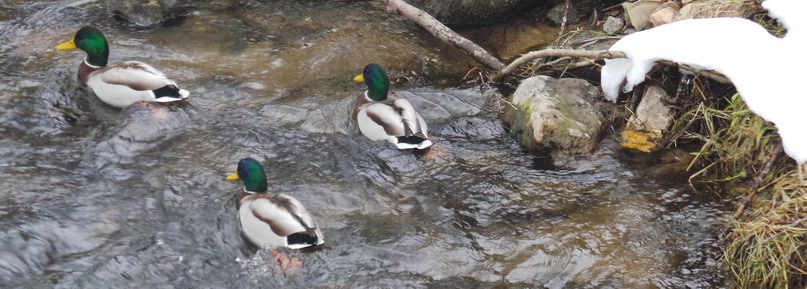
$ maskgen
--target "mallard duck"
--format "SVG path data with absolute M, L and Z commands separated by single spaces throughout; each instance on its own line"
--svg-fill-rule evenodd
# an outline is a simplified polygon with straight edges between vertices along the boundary
M 358 82 L 365 82 L 368 88 L 363 94 L 358 96 L 352 117 L 357 121 L 359 130 L 363 135 L 372 140 L 386 140 L 396 145 L 398 149 L 425 149 L 433 144 L 428 135 L 427 124 L 407 100 L 388 95 L 390 83 L 385 69 L 380 65 L 372 63 L 365 67 L 362 75 L 355 76 L 354 80 Z
M 237 172 L 228 176 L 226 180 L 242 180 L 245 189 L 239 198 L 239 217 L 242 231 L 249 241 L 258 246 L 269 245 L 274 248 L 281 247 L 287 247 L 291 249 L 297 249 L 324 244 L 324 237 L 316 222 L 299 201 L 292 197 L 284 194 L 271 194 L 267 192 L 268 184 L 262 165 L 256 160 L 252 158 L 244 158 L 238 162 Z
M 78 75 L 81 82 L 86 85 L 104 102 L 114 107 L 123 108 L 140 101 L 147 102 L 171 102 L 181 100 L 188 97 L 189 92 L 179 88 L 175 82 L 167 78 L 163 73 L 144 63 L 136 61 L 128 61 L 112 66 L 107 66 L 109 50 L 108 43 L 101 31 L 92 27 L 83 27 L 75 34 L 74 39 L 56 46 L 60 50 L 66 50 L 78 48 L 84 51 L 88 55 L 79 67 Z

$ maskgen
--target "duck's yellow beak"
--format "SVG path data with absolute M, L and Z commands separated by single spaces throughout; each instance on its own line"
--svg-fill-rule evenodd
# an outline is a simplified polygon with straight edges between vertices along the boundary
M 363 82 L 365 81 L 363 75 L 358 75 L 354 77 L 353 80 L 357 82 Z
M 238 174 L 236 173 L 234 173 L 232 174 L 228 176 L 227 176 L 226 180 L 230 181 L 234 180 L 238 180 L 239 178 Z
M 75 44 L 74 40 L 70 40 L 70 41 L 60 44 L 57 47 L 58 50 L 66 50 L 73 49 L 77 48 Z

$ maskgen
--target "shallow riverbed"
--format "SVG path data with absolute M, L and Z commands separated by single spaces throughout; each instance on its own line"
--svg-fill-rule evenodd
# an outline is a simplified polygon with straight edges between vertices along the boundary
M 544 158 L 523 152 L 498 118 L 500 95 L 491 89 L 460 88 L 461 79 L 474 63 L 408 23 L 384 13 L 377 1 L 304 1 L 280 0 L 247 7 L 206 5 L 166 28 L 138 29 L 113 21 L 100 0 L 79 5 L 69 1 L 5 1 L 0 9 L 0 148 L 0 178 L 5 189 L 0 195 L 0 288 L 232 288 L 288 286 L 334 288 L 381 287 L 385 288 L 426 287 L 466 288 L 505 287 L 590 288 L 708 288 L 724 286 L 717 249 L 725 206 L 717 197 L 691 192 L 685 183 L 665 182 L 644 176 L 645 168 L 607 139 L 596 153 L 575 158 L 564 168 L 552 168 Z M 224 180 L 240 158 L 252 156 L 264 162 L 272 190 L 296 196 L 318 220 L 327 242 L 320 250 L 285 252 L 303 262 L 302 274 L 287 276 L 273 272 L 268 252 L 251 250 L 239 234 L 235 198 L 241 184 Z M 137 59 L 157 67 L 192 93 L 187 102 L 165 105 L 133 106 L 121 111 L 104 105 L 77 83 L 76 70 L 84 55 L 79 51 L 57 51 L 54 46 L 69 39 L 84 24 L 101 28 L 111 43 L 110 63 Z M 432 160 L 364 139 L 349 120 L 351 105 L 364 86 L 351 80 L 370 61 L 388 66 L 396 90 L 421 110 L 438 145 L 448 152 L 444 159 Z

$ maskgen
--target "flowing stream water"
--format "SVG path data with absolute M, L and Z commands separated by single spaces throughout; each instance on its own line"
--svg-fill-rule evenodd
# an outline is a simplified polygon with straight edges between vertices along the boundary
M 640 156 L 619 150 L 608 138 L 596 153 L 576 157 L 561 169 L 546 164 L 546 159 L 523 151 L 499 119 L 501 95 L 493 90 L 466 85 L 461 79 L 474 63 L 408 22 L 386 14 L 378 1 L 253 1 L 241 6 L 212 2 L 163 27 L 141 29 L 115 21 L 102 1 L 5 1 L 0 2 L 0 175 L 0 288 L 275 288 L 279 287 L 356 288 L 706 288 L 726 286 L 719 259 L 719 244 L 726 204 L 714 195 L 692 192 L 685 182 L 654 179 L 643 173 L 650 166 L 634 160 Z M 272 191 L 287 193 L 299 199 L 317 219 L 327 243 L 317 250 L 282 252 L 303 262 L 300 274 L 281 274 L 272 269 L 272 254 L 248 246 L 239 232 L 235 199 L 242 185 L 224 180 L 240 159 L 251 155 L 264 163 Z M 57 51 L 54 46 L 69 39 L 85 24 L 100 28 L 111 42 L 110 63 L 139 59 L 163 71 L 192 93 L 186 102 L 114 109 L 102 103 L 77 82 L 76 71 L 85 54 L 80 51 Z M 369 62 L 381 63 L 389 69 L 394 89 L 420 109 L 445 157 L 435 160 L 364 139 L 349 118 L 352 103 L 365 86 L 351 80 Z

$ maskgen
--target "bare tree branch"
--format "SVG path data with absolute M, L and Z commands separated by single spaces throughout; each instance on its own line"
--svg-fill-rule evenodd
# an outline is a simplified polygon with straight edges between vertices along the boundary
M 504 66 L 504 64 L 475 43 L 463 37 L 444 25 L 436 19 L 427 13 L 401 0 L 384 0 L 387 12 L 399 14 L 416 23 L 428 31 L 442 41 L 449 43 L 463 51 L 478 62 L 490 69 L 497 70 L 501 70 Z
M 623 58 L 628 58 L 623 52 L 616 52 L 601 50 L 596 51 L 567 49 L 543 49 L 545 50 L 534 51 L 527 53 L 512 62 L 491 78 L 492 81 L 499 81 L 505 76 L 511 73 L 520 66 L 530 61 L 538 58 L 553 57 L 562 57 L 566 56 L 580 58 L 602 59 Z M 673 62 L 663 60 L 658 63 L 673 66 L 677 66 L 680 68 L 725 84 L 731 83 L 730 80 L 721 74 L 711 71 L 699 70 L 686 65 L 677 64 Z
M 560 57 L 567 56 L 581 58 L 592 58 L 596 59 L 615 58 L 625 58 L 625 54 L 620 52 L 598 51 L 579 50 L 569 49 L 543 49 L 545 50 L 533 51 L 526 54 L 513 61 L 494 76 L 492 78 L 493 81 L 498 81 L 505 76 L 511 73 L 520 66 L 534 59 L 549 57 Z

